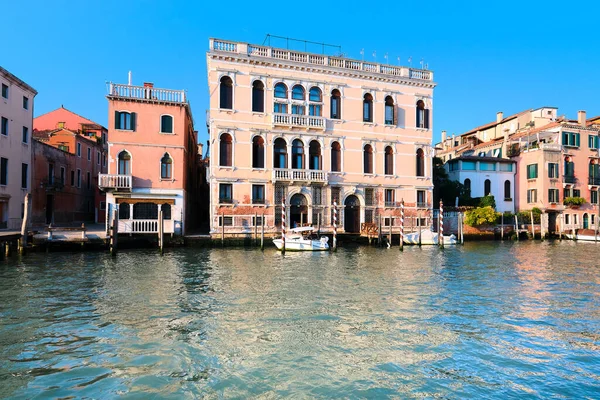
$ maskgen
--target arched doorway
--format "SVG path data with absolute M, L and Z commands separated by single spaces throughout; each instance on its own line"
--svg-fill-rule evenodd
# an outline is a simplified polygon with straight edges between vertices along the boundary
M 583 216 L 583 229 L 589 229 L 589 217 L 587 213 L 584 213 Z
M 360 233 L 360 203 L 357 197 L 353 195 L 349 195 L 346 199 L 344 203 L 345 207 L 344 212 L 344 226 L 345 232 L 350 233 Z
M 308 222 L 308 203 L 306 198 L 303 194 L 297 193 L 292 196 L 290 200 L 290 228 L 299 227 Z

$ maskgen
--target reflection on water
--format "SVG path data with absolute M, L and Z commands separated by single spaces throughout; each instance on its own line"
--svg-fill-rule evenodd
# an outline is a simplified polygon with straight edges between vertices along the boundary
M 287 253 L 284 257 L 274 251 L 177 249 L 163 256 L 147 251 L 122 252 L 114 259 L 102 253 L 66 254 L 32 254 L 20 261 L 15 258 L 0 263 L 0 397 L 86 397 L 99 398 L 157 394 L 160 398 L 231 397 L 361 397 L 441 397 L 445 398 L 488 397 L 597 397 L 600 392 L 600 263 L 591 256 L 597 249 L 592 243 L 475 243 L 442 251 L 432 248 L 379 249 L 375 248 L 340 249 L 336 254 Z

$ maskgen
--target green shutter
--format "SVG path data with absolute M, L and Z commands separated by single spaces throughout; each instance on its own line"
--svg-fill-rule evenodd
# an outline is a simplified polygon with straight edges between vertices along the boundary
M 580 135 L 581 134 L 577 133 L 573 135 L 575 135 L 575 146 L 579 147 L 580 145 Z
M 537 178 L 538 176 L 538 164 L 535 164 L 534 169 L 535 173 L 534 171 L 534 178 Z
M 567 132 L 563 132 L 562 141 L 562 145 L 569 145 L 569 133 Z
M 120 113 L 119 111 L 115 111 L 114 116 L 114 125 L 115 129 L 120 129 Z
M 131 129 L 132 131 L 136 131 L 136 114 L 137 113 L 133 112 L 130 114 L 131 118 Z

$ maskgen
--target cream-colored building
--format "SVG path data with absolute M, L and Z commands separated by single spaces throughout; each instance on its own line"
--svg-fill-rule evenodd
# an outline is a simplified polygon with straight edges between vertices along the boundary
M 0 229 L 16 230 L 21 228 L 25 194 L 31 191 L 32 144 L 33 104 L 37 91 L 17 77 L 0 66 L 0 209 Z
M 375 223 L 381 215 L 386 226 L 392 217 L 399 215 L 399 203 L 404 200 L 407 214 L 416 214 L 418 209 L 425 211 L 432 208 L 432 166 L 433 75 L 431 71 L 221 40 L 211 38 L 207 61 L 210 107 L 208 121 L 210 136 L 210 196 L 211 232 L 252 233 L 263 217 L 267 232 L 277 231 L 281 225 L 281 205 L 285 201 L 288 226 L 309 223 L 331 230 L 333 202 L 339 206 L 339 231 L 358 232 L 369 222 Z

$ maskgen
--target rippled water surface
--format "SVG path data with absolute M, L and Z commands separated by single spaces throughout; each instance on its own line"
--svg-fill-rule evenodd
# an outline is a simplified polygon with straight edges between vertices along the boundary
M 340 249 L 337 254 L 299 254 L 237 249 L 174 249 L 162 257 L 153 251 L 123 251 L 114 259 L 104 253 L 62 253 L 36 254 L 0 261 L 0 398 L 120 397 L 145 398 L 249 398 L 397 398 L 513 398 L 600 398 L 600 265 L 595 244 L 561 242 L 469 244 L 440 251 L 434 248 L 381 249 L 377 248 Z

